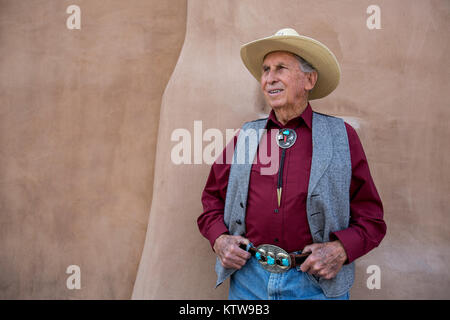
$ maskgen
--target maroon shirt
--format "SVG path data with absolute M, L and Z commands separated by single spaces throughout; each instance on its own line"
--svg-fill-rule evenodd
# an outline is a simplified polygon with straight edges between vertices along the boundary
M 312 110 L 310 104 L 299 117 L 290 120 L 284 127 L 276 118 L 275 113 L 271 111 L 267 124 L 267 134 L 262 137 L 266 140 L 270 157 L 270 143 L 274 140 L 270 129 L 291 128 L 297 132 L 297 140 L 294 145 L 286 150 L 283 174 L 283 187 L 281 206 L 277 203 L 277 189 L 278 171 L 272 175 L 260 174 L 261 168 L 271 166 L 261 164 L 258 152 L 256 162 L 252 165 L 248 195 L 246 217 L 246 237 L 256 246 L 263 244 L 274 244 L 290 252 L 302 250 L 306 245 L 313 243 L 307 219 L 306 206 L 312 155 Z M 342 242 L 348 257 L 348 264 L 378 246 L 386 232 L 386 226 L 383 220 L 383 206 L 373 181 L 362 145 L 355 130 L 346 123 L 352 166 L 352 176 L 350 190 L 350 223 L 349 228 L 330 234 L 330 241 L 338 239 Z M 221 155 L 222 161 L 217 161 L 213 164 L 202 195 L 203 211 L 197 221 L 201 234 L 208 239 L 213 247 L 216 237 L 228 232 L 223 219 L 224 207 L 229 174 L 231 165 L 226 163 L 226 153 L 235 151 L 231 148 L 236 145 L 237 134 L 234 138 L 234 144 L 230 143 Z M 280 159 L 282 150 L 277 147 Z

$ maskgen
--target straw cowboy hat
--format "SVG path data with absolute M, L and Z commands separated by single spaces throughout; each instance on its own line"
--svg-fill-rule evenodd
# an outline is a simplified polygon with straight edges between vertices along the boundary
M 262 73 L 262 65 L 264 57 L 270 52 L 279 51 L 285 51 L 293 53 L 299 56 L 308 62 L 315 68 L 318 73 L 318 79 L 315 86 L 309 93 L 309 100 L 322 98 L 328 95 L 337 87 L 340 77 L 340 66 L 335 56 L 325 45 L 314 39 L 304 36 L 299 35 L 294 29 L 286 28 L 279 31 L 272 36 L 257 40 L 246 44 L 241 47 L 241 57 L 246 67 L 255 78 L 260 81 Z

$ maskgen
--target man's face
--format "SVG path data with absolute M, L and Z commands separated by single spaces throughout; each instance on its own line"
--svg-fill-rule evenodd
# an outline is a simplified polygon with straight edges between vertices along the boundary
M 276 51 L 268 54 L 265 58 L 262 66 L 261 87 L 268 104 L 274 109 L 288 108 L 298 106 L 303 106 L 307 100 L 307 91 L 314 87 L 315 81 L 310 74 L 305 74 L 300 68 L 300 63 L 292 53 L 281 51 Z

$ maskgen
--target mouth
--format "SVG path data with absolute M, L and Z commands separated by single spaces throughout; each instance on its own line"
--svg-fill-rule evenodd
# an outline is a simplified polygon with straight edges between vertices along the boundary
M 274 96 L 272 95 L 276 95 L 282 92 L 283 91 L 285 90 L 281 89 L 272 89 L 274 90 L 269 90 L 267 91 L 269 95 Z

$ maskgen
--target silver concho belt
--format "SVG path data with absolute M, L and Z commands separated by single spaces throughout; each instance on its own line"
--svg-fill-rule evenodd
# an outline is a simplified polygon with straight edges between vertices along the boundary
M 286 251 L 279 247 L 274 245 L 264 244 L 257 247 L 256 250 L 255 256 L 257 260 L 262 266 L 266 270 L 273 273 L 281 273 L 286 271 L 291 268 L 292 263 L 290 255 Z

